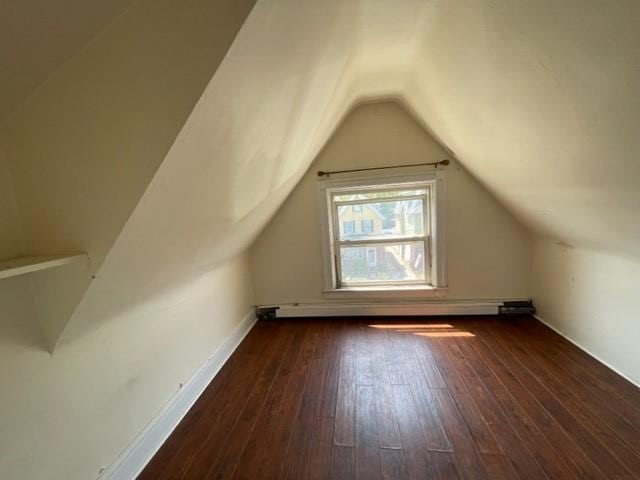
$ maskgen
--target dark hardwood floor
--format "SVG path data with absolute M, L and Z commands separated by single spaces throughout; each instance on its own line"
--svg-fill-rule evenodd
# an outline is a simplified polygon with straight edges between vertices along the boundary
M 532 318 L 445 318 L 433 319 L 302 319 L 259 322 L 140 476 L 144 479 L 377 479 L 433 478 L 444 479 L 640 479 L 640 390 Z

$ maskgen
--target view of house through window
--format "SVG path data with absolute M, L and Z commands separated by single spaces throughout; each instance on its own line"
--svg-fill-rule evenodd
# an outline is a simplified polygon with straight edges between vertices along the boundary
M 400 185 L 378 186 L 374 189 L 340 190 L 331 194 L 332 222 L 334 231 L 333 246 L 336 262 L 337 286 L 404 284 L 429 284 L 429 207 L 430 185 L 412 185 L 404 188 Z

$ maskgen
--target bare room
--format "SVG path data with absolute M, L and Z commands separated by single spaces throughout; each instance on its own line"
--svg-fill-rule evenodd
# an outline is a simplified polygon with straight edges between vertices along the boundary
M 640 2 L 633 0 L 7 0 L 0 3 L 0 425 L 0 476 L 1 480 L 426 479 L 449 480 L 640 479 Z

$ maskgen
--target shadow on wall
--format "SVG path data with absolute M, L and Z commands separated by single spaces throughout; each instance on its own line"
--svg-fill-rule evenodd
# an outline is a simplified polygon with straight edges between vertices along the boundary
M 286 109 L 281 101 L 277 106 L 281 113 L 267 122 L 268 112 L 260 117 L 253 115 L 251 120 L 274 124 L 276 117 L 282 125 L 256 133 L 249 145 L 245 143 L 252 130 L 239 127 L 233 115 L 221 114 L 219 99 L 224 93 L 217 90 L 215 80 L 187 123 L 108 256 L 62 339 L 64 343 L 88 333 L 110 319 L 136 313 L 169 301 L 182 301 L 188 293 L 190 284 L 228 259 L 246 250 L 304 173 L 306 166 L 288 172 L 281 165 L 292 162 L 289 157 L 309 156 L 312 151 L 308 144 L 296 145 L 295 125 L 319 124 L 326 113 L 324 103 L 311 108 L 309 104 L 313 96 L 308 90 L 309 85 L 321 85 L 316 77 L 326 78 L 326 71 L 309 70 L 297 84 L 298 91 Z M 225 128 L 210 131 L 211 119 Z M 332 72 L 337 82 L 341 76 L 341 70 Z M 271 134 L 275 129 L 283 133 L 275 137 Z
M 49 268 L 0 279 L 0 297 L 2 328 L 9 328 L 5 340 L 13 336 L 10 332 L 14 323 L 25 324 L 20 326 L 19 331 L 24 333 L 30 331 L 34 336 L 23 346 L 35 346 L 44 351 L 52 353 L 61 334 L 80 302 L 90 282 L 91 276 L 90 265 L 87 256 L 77 256 L 72 263 L 55 266 Z
M 87 258 L 80 262 L 27 275 L 33 309 L 42 333 L 46 350 L 52 354 L 65 328 L 75 312 L 92 280 L 90 264 Z
M 104 260 L 97 258 L 95 276 L 63 335 L 63 343 L 84 334 L 112 318 L 141 311 L 163 302 L 163 296 L 178 301 L 187 297 L 190 284 L 225 261 L 246 249 L 306 169 L 323 140 L 317 134 L 334 116 L 327 107 L 343 79 L 349 59 L 355 4 L 335 2 L 335 7 L 349 14 L 339 15 L 322 5 L 313 6 L 314 18 L 308 16 L 309 8 L 296 3 L 286 2 L 272 4 L 265 2 L 255 8 L 147 188 Z M 288 36 L 279 34 L 286 28 L 304 40 L 292 46 Z M 41 309 L 53 315 L 67 308 L 45 303 Z M 282 56 L 283 48 L 291 54 Z
M 0 133 L 0 149 L 8 164 L 20 214 L 17 221 L 24 232 L 21 253 L 32 255 L 88 252 L 96 273 L 189 115 L 219 65 L 254 3 L 250 0 L 227 1 L 187 0 L 178 4 L 169 0 L 138 1 L 102 29 L 92 32 L 94 36 L 88 44 L 51 74 L 8 118 L 3 118 Z M 51 346 L 89 288 L 90 272 L 66 268 L 31 276 L 23 285 L 33 294 L 32 309 Z
M 47 351 L 47 344 L 32 307 L 33 303 L 29 294 L 28 278 L 24 275 L 4 280 L 0 283 L 0 305 L 2 305 L 2 314 L 0 318 L 0 340 L 3 346 L 0 350 L 0 360 L 5 349 L 13 348 L 43 351 Z
M 598 252 L 559 245 L 546 238 L 538 238 L 534 244 L 532 277 L 533 281 L 532 295 L 541 318 L 592 354 L 638 384 L 640 380 L 640 364 L 638 360 L 637 346 L 640 342 L 640 329 L 638 325 L 638 312 L 640 308 L 640 287 L 637 277 L 640 267 L 640 261 L 632 257 L 619 257 Z

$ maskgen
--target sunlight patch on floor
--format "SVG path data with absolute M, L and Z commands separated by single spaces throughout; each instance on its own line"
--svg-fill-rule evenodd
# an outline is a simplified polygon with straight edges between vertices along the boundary
M 432 329 L 455 328 L 449 324 L 370 324 L 369 327 L 381 329 L 405 330 L 412 329 Z
M 458 337 L 474 337 L 475 335 L 468 331 L 457 328 L 450 324 L 369 324 L 370 328 L 389 330 L 395 331 L 401 333 L 410 333 L 417 336 L 435 338 Z

